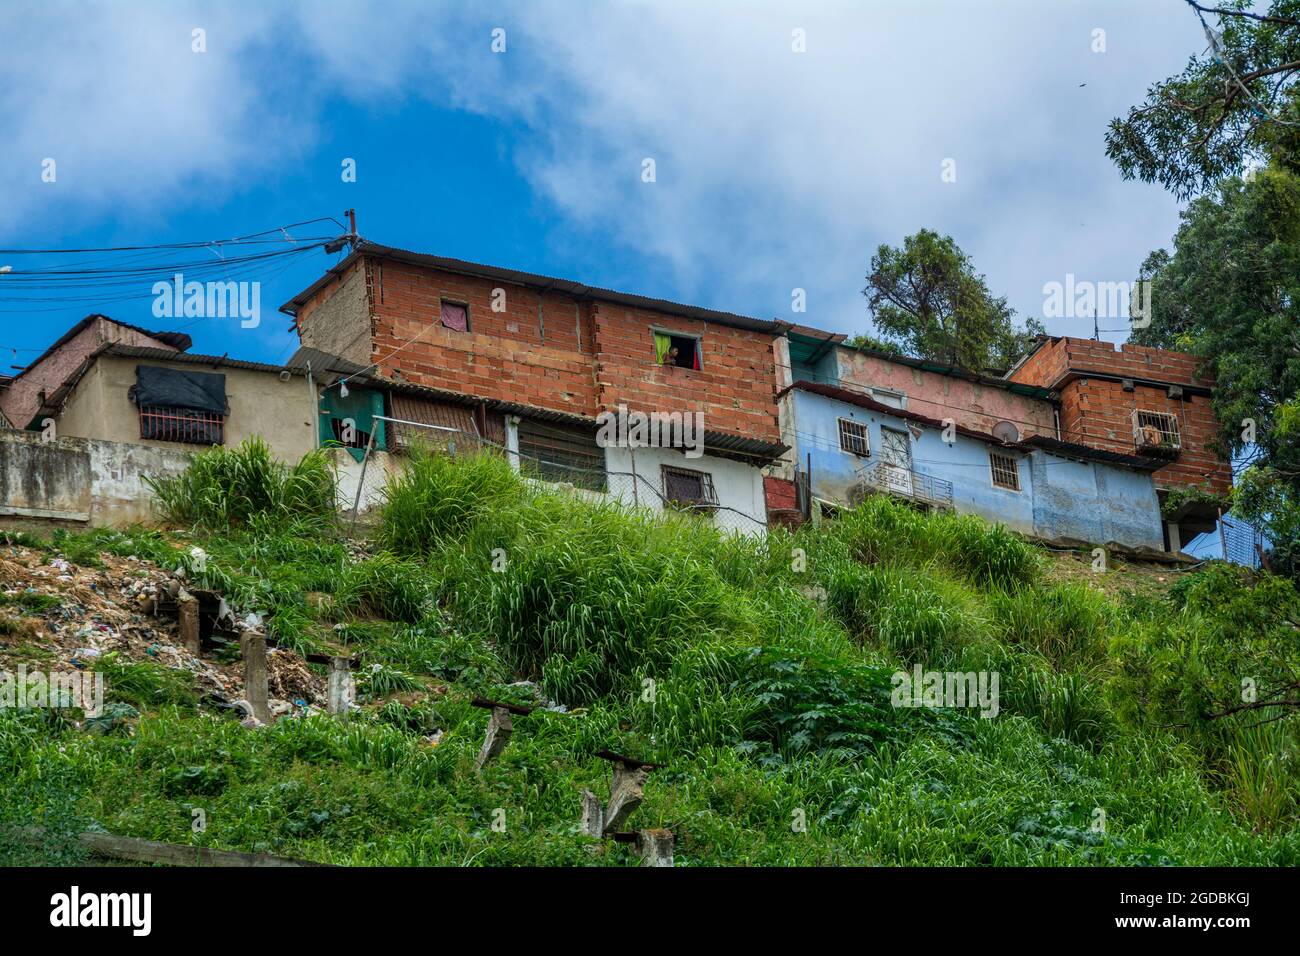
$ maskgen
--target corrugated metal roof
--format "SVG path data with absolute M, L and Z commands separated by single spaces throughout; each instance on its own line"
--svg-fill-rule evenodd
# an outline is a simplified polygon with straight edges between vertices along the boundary
M 205 355 L 186 352 L 175 352 L 156 348 L 110 343 L 97 350 L 94 355 L 103 354 L 207 366 L 215 368 L 230 368 L 277 373 L 287 370 L 295 374 L 304 374 L 304 370 L 295 369 L 290 367 L 230 358 L 226 356 Z

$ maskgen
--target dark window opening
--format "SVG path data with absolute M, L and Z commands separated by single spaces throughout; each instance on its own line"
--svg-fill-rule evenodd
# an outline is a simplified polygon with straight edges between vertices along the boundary
M 344 447 L 359 448 L 365 448 L 369 445 L 370 437 L 370 432 L 361 430 L 353 424 L 351 428 L 348 427 L 348 419 L 332 418 L 329 421 L 334 440 Z
M 654 340 L 657 360 L 658 364 L 698 370 L 701 366 L 700 349 L 700 339 L 692 336 L 675 335 L 670 333 L 654 332 Z
M 139 406 L 140 438 L 145 439 L 203 445 L 217 445 L 224 443 L 224 415 L 210 412 L 167 406 Z
M 703 472 L 667 466 L 662 466 L 662 470 L 665 498 L 671 503 L 682 507 L 697 508 L 718 507 L 718 500 L 711 476 Z
M 517 428 L 520 471 L 526 476 L 550 482 L 567 483 L 583 489 L 603 492 L 607 490 L 607 481 L 604 449 L 597 444 L 595 433 L 576 428 L 545 424 L 521 418 Z
M 465 304 L 446 301 L 441 301 L 441 324 L 446 328 L 457 331 L 468 332 L 469 328 L 468 306 Z

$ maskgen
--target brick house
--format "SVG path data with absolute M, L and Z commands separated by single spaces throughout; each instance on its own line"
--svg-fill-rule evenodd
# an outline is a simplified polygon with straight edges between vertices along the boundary
M 1167 550 L 1177 551 L 1195 535 L 1215 530 L 1218 509 L 1205 497 L 1189 500 L 1162 518 L 1159 510 L 1172 490 L 1195 487 L 1219 496 L 1231 488 L 1231 467 L 1210 447 L 1218 428 L 1209 402 L 1213 381 L 1199 374 L 1194 356 L 1163 350 L 1078 339 L 1043 337 L 1030 354 L 1005 377 L 996 378 L 945 365 L 848 345 L 843 336 L 797 325 L 778 344 L 778 404 L 784 440 L 795 451 L 769 470 L 768 501 L 774 520 L 787 518 L 777 502 L 794 508 L 795 482 L 813 471 L 813 492 L 841 504 L 853 497 L 847 492 L 861 483 L 865 456 L 857 452 L 853 437 L 839 436 L 837 421 L 853 414 L 830 416 L 827 395 L 799 384 L 830 387 L 841 405 L 857 405 L 863 398 L 908 420 L 914 434 L 904 442 L 896 421 L 887 429 L 897 457 L 908 457 L 923 445 L 931 446 L 924 469 L 918 464 L 913 482 L 934 479 L 952 483 L 957 501 L 966 493 L 968 510 L 1023 528 L 1089 527 L 1084 511 L 1124 507 L 1102 525 L 1122 528 L 1135 546 L 1152 547 L 1151 524 Z M 1043 442 L 1054 443 L 1051 454 L 1091 467 L 1107 486 L 1128 488 L 1118 503 L 1093 493 L 1065 494 L 1052 490 L 1050 506 L 1044 497 L 1053 486 L 1050 476 L 1079 470 L 1080 489 L 1088 485 L 1083 469 L 1058 463 L 1040 468 L 1038 480 L 1021 483 L 1036 496 L 1032 523 L 1008 510 L 1011 501 L 985 471 L 960 455 L 970 442 L 935 443 L 914 433 L 949 421 L 966 437 L 1004 443 L 1005 448 L 979 454 L 1044 459 Z M 1139 486 L 1144 480 L 1152 488 L 1150 508 Z
M 408 421 L 443 422 L 457 408 L 468 408 L 478 433 L 499 444 L 517 461 L 536 460 L 545 476 L 612 493 L 652 507 L 673 504 L 714 513 L 717 521 L 742 530 L 759 531 L 767 524 L 761 468 L 786 450 L 781 441 L 775 398 L 774 341 L 784 328 L 778 323 L 595 287 L 564 280 L 363 242 L 336 266 L 281 308 L 293 318 L 303 348 L 364 368 L 378 380 L 425 390 L 423 402 L 405 404 Z M 597 443 L 598 416 L 622 409 L 635 413 L 700 413 L 703 421 L 703 457 L 685 457 L 681 448 L 604 446 Z
M 1007 374 L 1008 381 L 1042 386 L 1057 394 L 1062 439 L 1123 454 L 1138 454 L 1164 463 L 1152 474 L 1162 503 L 1171 491 L 1194 488 L 1222 497 L 1232 486 L 1231 465 L 1212 447 L 1219 428 L 1210 402 L 1214 380 L 1200 372 L 1198 359 L 1189 354 L 1128 344 L 1116 348 L 1112 343 L 1080 338 L 1043 336 L 1029 355 Z M 1204 500 L 1191 500 L 1165 518 L 1169 549 L 1176 550 L 1193 535 L 1214 530 L 1218 514 L 1217 508 Z

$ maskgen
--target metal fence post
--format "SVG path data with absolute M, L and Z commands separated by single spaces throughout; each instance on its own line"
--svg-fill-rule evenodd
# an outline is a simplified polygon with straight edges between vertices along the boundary
M 374 445 L 377 429 L 372 428 L 368 440 L 365 453 L 362 460 L 362 469 L 358 482 L 358 486 L 354 504 L 353 515 L 350 534 L 354 537 L 359 513 L 359 506 L 365 487 L 365 479 L 368 465 Z

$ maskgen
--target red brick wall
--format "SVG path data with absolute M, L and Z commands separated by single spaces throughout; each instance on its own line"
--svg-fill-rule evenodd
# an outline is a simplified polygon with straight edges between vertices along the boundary
M 1030 359 L 1010 376 L 1012 380 L 1052 388 L 1069 370 L 1077 373 L 1090 371 L 1170 384 L 1195 385 L 1208 388 L 1213 386 L 1213 378 L 1197 374 L 1199 359 L 1189 354 L 1128 344 L 1124 344 L 1118 352 L 1112 343 L 1077 338 L 1064 337 L 1045 342 Z
M 706 429 L 778 441 L 773 335 L 605 303 L 579 301 L 571 297 L 388 260 L 369 262 L 370 309 L 373 314 L 371 356 L 383 376 L 397 376 L 414 383 L 588 416 L 623 405 L 642 411 L 703 411 Z M 651 327 L 702 336 L 701 370 L 657 366 Z M 453 331 L 438 325 L 442 298 L 468 304 L 470 332 Z M 300 327 L 311 332 L 312 316 L 337 285 L 332 284 L 299 311 Z M 504 289 L 504 311 L 493 312 L 493 289 Z M 342 322 L 330 314 L 329 323 Z
M 1133 409 L 1170 413 L 1178 418 L 1182 448 L 1177 460 L 1153 473 L 1158 488 L 1166 488 L 1197 484 L 1224 493 L 1231 485 L 1231 467 L 1208 447 L 1219 429 L 1208 396 L 1186 394 L 1182 399 L 1169 398 L 1167 384 L 1212 388 L 1214 379 L 1198 374 L 1198 359 L 1188 354 L 1125 344 L 1120 352 L 1110 343 L 1070 338 L 1048 341 L 1011 376 L 1014 380 L 1048 387 L 1057 385 L 1068 373 L 1080 376 L 1060 386 L 1062 439 L 1127 454 L 1134 454 Z M 1087 376 L 1088 371 L 1135 379 L 1134 391 L 1124 392 L 1122 382 Z M 1140 384 L 1143 379 L 1163 383 L 1163 387 Z
M 590 321 L 572 299 L 554 294 L 541 294 L 522 287 L 386 261 L 372 263 L 372 307 L 374 312 L 372 358 L 382 376 L 398 376 L 413 383 L 583 415 L 593 415 L 596 397 L 593 360 L 589 339 Z M 469 332 L 460 332 L 440 326 L 442 299 L 468 304 Z M 493 289 L 503 289 L 502 312 L 493 311 Z M 583 337 L 579 339 L 578 324 L 582 323 Z
M 775 367 L 772 335 L 606 303 L 593 304 L 598 346 L 597 377 L 601 410 L 616 409 L 619 404 L 648 411 L 703 411 L 705 428 L 774 441 L 780 440 L 775 399 Z M 701 366 L 699 370 L 657 365 L 652 328 L 701 336 Z

